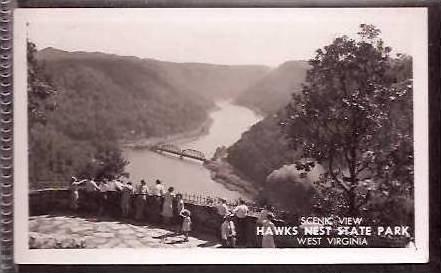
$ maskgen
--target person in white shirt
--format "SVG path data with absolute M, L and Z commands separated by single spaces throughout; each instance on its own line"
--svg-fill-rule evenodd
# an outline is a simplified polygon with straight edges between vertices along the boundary
M 246 205 L 244 200 L 240 199 L 239 201 L 239 205 L 234 208 L 233 212 L 236 218 L 237 226 L 237 243 L 240 245 L 246 245 L 247 243 L 247 234 L 246 236 L 247 228 L 247 222 L 246 224 L 248 213 L 248 208 Z
M 164 186 L 163 186 L 161 181 L 160 180 L 156 180 L 156 183 L 154 187 L 153 188 L 152 193 L 154 196 L 158 196 L 159 197 L 163 196 L 164 192 Z
M 161 181 L 158 179 L 152 190 L 153 199 L 152 210 L 153 221 L 158 223 L 161 221 L 162 201 L 163 203 L 162 197 L 164 193 L 164 187 Z

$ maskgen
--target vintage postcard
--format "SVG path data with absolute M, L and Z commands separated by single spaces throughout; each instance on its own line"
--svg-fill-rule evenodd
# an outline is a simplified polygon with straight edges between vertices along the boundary
M 15 259 L 20 264 L 234 264 L 422 263 L 428 262 L 429 197 L 428 160 L 428 34 L 427 8 L 285 8 L 75 9 L 15 9 L 14 16 L 14 106 Z

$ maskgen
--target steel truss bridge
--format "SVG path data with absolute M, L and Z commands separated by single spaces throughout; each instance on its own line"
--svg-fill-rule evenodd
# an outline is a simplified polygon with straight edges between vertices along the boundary
M 203 153 L 197 150 L 191 149 L 182 149 L 179 147 L 175 145 L 171 144 L 160 144 L 152 147 L 151 148 L 152 150 L 160 153 L 165 152 L 172 154 L 178 155 L 181 159 L 185 158 L 189 158 L 197 160 L 204 162 L 204 163 L 208 161 Z

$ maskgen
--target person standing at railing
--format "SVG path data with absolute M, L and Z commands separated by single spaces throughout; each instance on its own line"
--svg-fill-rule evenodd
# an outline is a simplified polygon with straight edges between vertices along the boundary
M 158 179 L 157 178 L 155 186 L 153 188 L 152 193 L 155 197 L 156 196 L 160 197 L 164 195 L 164 186 L 160 180 Z
M 108 209 L 110 204 L 108 204 L 109 199 L 108 195 L 109 189 L 110 191 L 109 183 L 107 178 L 104 178 L 101 182 L 99 186 L 100 192 L 99 190 L 100 197 L 99 208 L 98 212 L 98 216 L 102 216 L 109 212 Z
M 275 227 L 274 223 L 272 222 L 274 219 L 274 214 L 270 212 L 269 212 L 266 217 L 267 218 L 263 220 L 262 224 L 264 232 L 262 238 L 262 248 L 275 248 L 274 236 L 271 234 L 276 234 Z
M 244 200 L 240 199 L 239 201 L 239 205 L 234 208 L 233 212 L 236 218 L 237 228 L 237 241 L 238 245 L 246 245 L 247 243 L 247 218 L 249 209 L 248 208 Z
M 99 195 L 100 189 L 94 180 L 93 178 L 89 180 L 86 180 L 85 185 L 86 200 L 88 208 L 90 212 L 96 211 L 97 207 L 99 203 Z
M 221 225 L 221 238 L 222 246 L 224 247 L 231 248 L 235 248 L 236 244 L 236 231 L 235 226 L 233 220 L 233 215 L 229 214 L 228 214 L 224 216 L 224 220 L 222 224 Z
M 267 217 L 270 212 L 270 206 L 266 204 L 265 204 L 259 214 L 256 223 L 256 228 L 261 227 L 262 227 L 264 221 L 267 220 Z M 256 235 L 257 245 L 261 245 L 262 243 L 262 235 Z
M 153 197 L 152 212 L 153 218 L 152 220 L 159 223 L 160 222 L 162 207 L 162 201 L 163 201 L 162 197 L 164 193 L 164 187 L 162 183 L 159 179 L 158 180 L 157 178 L 156 183 L 153 187 L 152 192 Z
M 224 221 L 225 216 L 229 214 L 230 213 L 228 207 L 227 208 L 227 203 L 225 198 L 218 198 L 218 203 L 215 208 L 216 208 L 216 226 L 219 227 L 219 231 L 221 228 L 221 226 Z M 221 240 L 223 239 L 221 238 L 220 238 Z
M 121 204 L 122 216 L 123 218 L 127 218 L 129 215 L 130 209 L 130 205 L 131 195 L 133 194 L 134 190 L 131 182 L 126 183 L 128 184 L 123 184 L 121 188 Z
M 167 192 L 164 195 L 161 214 L 163 224 L 169 225 L 173 216 L 173 209 L 174 189 L 173 187 L 169 187 Z
M 79 180 L 75 177 L 72 177 L 71 180 L 70 188 L 71 196 L 71 201 L 70 205 L 71 209 L 75 211 L 78 209 L 79 205 L 79 186 L 85 182 L 86 180 L 77 181 Z
M 136 191 L 135 208 L 135 219 L 137 220 L 141 220 L 144 216 L 145 206 L 147 198 L 147 196 L 149 193 L 148 187 L 144 179 L 142 179 L 139 184 Z
M 183 216 L 182 218 L 181 213 L 185 208 L 185 206 L 182 194 L 181 193 L 177 193 L 179 194 L 176 194 L 175 204 L 176 204 L 174 208 L 175 223 L 178 225 L 176 233 L 180 233 L 182 228 Z

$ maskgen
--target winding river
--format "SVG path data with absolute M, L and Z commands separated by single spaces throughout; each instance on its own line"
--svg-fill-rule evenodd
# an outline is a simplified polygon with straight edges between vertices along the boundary
M 164 183 L 166 187 L 173 186 L 178 192 L 195 193 L 211 196 L 222 196 L 229 199 L 235 199 L 241 196 L 241 193 L 229 190 L 224 186 L 211 179 L 210 172 L 203 166 L 201 162 L 188 159 L 180 159 L 174 156 L 165 154 L 159 154 L 146 149 L 124 149 L 125 158 L 130 162 L 126 169 L 130 174 L 131 180 L 137 182 L 142 179 L 146 180 L 148 185 L 153 185 L 156 179 L 160 179 Z M 173 143 L 182 148 L 187 148 L 199 150 L 205 154 L 206 158 L 211 158 L 217 147 L 224 146 L 228 147 L 240 139 L 242 133 L 249 129 L 251 126 L 261 120 L 261 117 L 248 108 L 236 105 L 228 101 L 217 101 L 218 108 L 209 114 L 212 122 L 207 134 L 201 136 L 195 139 L 177 141 Z

